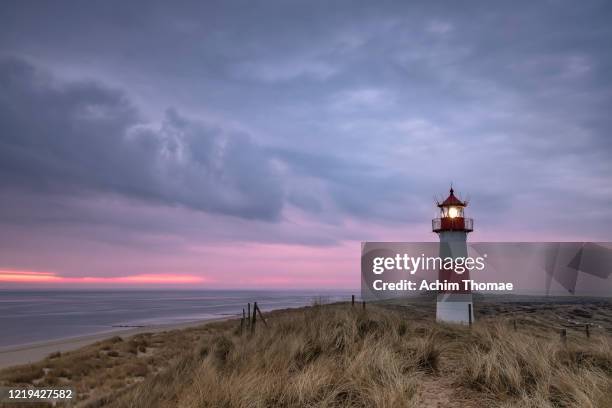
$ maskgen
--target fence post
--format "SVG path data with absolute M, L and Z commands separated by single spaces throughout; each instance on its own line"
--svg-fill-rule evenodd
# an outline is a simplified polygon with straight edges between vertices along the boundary
M 591 326 L 587 323 L 585 326 L 586 337 L 589 338 L 590 338 L 590 330 L 589 326 Z
M 354 306 L 355 304 L 355 295 L 353 294 L 352 296 L 351 305 Z
M 366 302 L 367 301 L 363 300 L 362 305 L 362 309 L 365 310 L 366 308 Z
M 469 325 L 471 328 L 472 324 L 472 304 L 470 303 L 468 303 L 468 319 Z
M 250 328 L 251 324 L 251 312 L 250 301 L 247 305 L 247 328 Z
M 242 316 L 241 321 L 240 330 L 241 336 L 243 333 L 244 326 L 245 320 L 245 310 L 243 307 L 242 312 Z
M 264 318 L 258 305 L 256 304 L 255 308 L 259 315 L 266 328 L 268 327 L 266 320 Z
M 563 328 L 565 329 L 561 329 L 560 336 L 563 343 L 565 343 L 567 339 L 567 329 Z
M 513 321 L 513 325 L 514 331 L 517 331 L 517 323 L 515 318 Z
M 256 324 L 256 316 L 257 302 L 254 302 L 252 318 L 251 325 L 251 333 L 254 333 Z

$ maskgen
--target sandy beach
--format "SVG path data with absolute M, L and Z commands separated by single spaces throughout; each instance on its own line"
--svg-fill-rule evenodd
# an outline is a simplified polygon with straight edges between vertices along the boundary
M 218 321 L 227 320 L 227 318 L 217 318 L 215 319 L 205 319 L 179 323 L 160 325 L 154 325 L 142 327 L 117 328 L 106 332 L 69 338 L 59 339 L 14 346 L 0 347 L 0 369 L 8 367 L 40 361 L 51 353 L 71 351 L 115 336 L 120 336 L 126 338 L 142 333 L 153 333 L 165 331 L 174 330 L 197 326 L 207 323 Z

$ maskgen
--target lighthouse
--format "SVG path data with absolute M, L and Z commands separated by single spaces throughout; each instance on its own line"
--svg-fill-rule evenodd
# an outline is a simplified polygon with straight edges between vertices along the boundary
M 444 201 L 436 203 L 439 210 L 439 217 L 432 220 L 432 231 L 438 234 L 440 242 L 439 254 L 441 259 L 450 258 L 455 259 L 468 256 L 467 249 L 467 234 L 473 231 L 473 219 L 463 216 L 468 203 L 457 198 L 451 186 L 449 195 Z M 460 288 L 456 290 L 440 290 L 437 295 L 436 314 L 436 321 L 456 323 L 469 323 L 474 320 L 471 290 L 463 285 L 463 280 L 469 280 L 469 270 L 458 271 L 451 269 L 439 268 L 438 279 L 440 283 L 455 283 L 459 285 L 448 285 Z

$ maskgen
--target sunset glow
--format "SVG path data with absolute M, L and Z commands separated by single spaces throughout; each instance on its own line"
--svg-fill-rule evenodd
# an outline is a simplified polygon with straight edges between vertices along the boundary
M 114 277 L 66 277 L 50 272 L 21 271 L 15 270 L 0 270 L 0 282 L 23 283 L 89 283 L 102 284 L 106 283 L 131 284 L 173 284 L 202 283 L 206 281 L 203 277 L 194 275 L 174 274 L 142 274 Z
M 47 282 L 60 281 L 61 278 L 52 273 L 44 272 L 21 271 L 7 270 L 0 270 L 0 282 Z

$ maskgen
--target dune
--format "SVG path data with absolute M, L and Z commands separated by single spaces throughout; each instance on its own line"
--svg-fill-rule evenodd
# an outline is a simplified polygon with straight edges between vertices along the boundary
M 476 305 L 477 318 L 472 327 L 435 323 L 432 303 L 424 300 L 351 306 L 349 302 L 264 313 L 265 324 L 259 315 L 254 330 L 239 320 L 227 320 L 181 329 L 107 339 L 77 350 L 52 355 L 39 362 L 0 371 L 0 385 L 25 386 L 70 386 L 75 388 L 81 406 L 137 407 L 428 407 L 612 407 L 612 337 L 607 323 L 612 316 L 611 302 L 602 300 L 573 303 L 492 302 L 479 299 Z M 585 320 L 576 321 L 576 309 L 589 310 L 590 331 L 585 334 Z

